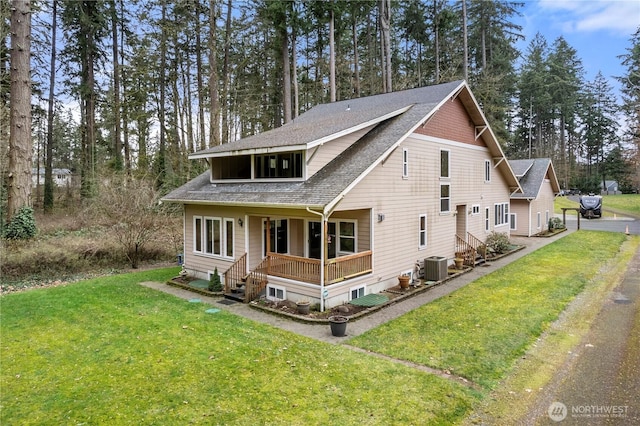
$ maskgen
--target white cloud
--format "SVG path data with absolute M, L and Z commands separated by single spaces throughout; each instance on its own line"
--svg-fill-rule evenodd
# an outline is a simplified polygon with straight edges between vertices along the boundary
M 540 14 L 546 15 L 553 25 L 568 33 L 578 33 L 602 31 L 610 32 L 620 36 L 629 36 L 635 32 L 640 24 L 640 2 L 636 0 L 586 0 L 582 1 L 570 0 L 541 0 L 537 3 L 540 8 Z

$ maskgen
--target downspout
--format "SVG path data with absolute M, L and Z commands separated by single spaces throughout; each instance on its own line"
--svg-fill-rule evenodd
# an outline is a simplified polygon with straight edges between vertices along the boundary
M 312 210 L 308 207 L 305 209 L 310 213 L 315 214 L 321 217 L 321 224 L 322 246 L 320 257 L 321 268 L 320 269 L 320 312 L 324 312 L 324 293 L 325 271 L 325 259 L 326 237 L 325 233 L 326 231 L 326 225 L 325 225 L 327 218 L 324 213 L 319 212 Z

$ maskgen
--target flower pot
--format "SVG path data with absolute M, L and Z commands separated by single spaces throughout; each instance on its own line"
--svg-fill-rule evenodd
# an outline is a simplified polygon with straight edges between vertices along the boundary
M 298 302 L 297 305 L 297 310 L 299 314 L 304 315 L 308 315 L 310 312 L 310 303 L 308 302 Z
M 463 268 L 464 259 L 462 258 L 454 258 L 455 268 L 459 270 Z
M 410 276 L 406 275 L 402 275 L 398 277 L 399 283 L 401 289 L 405 289 L 409 287 L 409 284 Z
M 329 321 L 332 335 L 339 337 L 345 336 L 348 319 L 348 317 L 342 316 L 330 316 Z

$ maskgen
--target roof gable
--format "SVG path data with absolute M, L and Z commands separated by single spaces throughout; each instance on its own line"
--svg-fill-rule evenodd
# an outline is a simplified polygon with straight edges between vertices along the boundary
M 520 198 L 533 199 L 537 198 L 544 183 L 545 179 L 549 180 L 554 193 L 558 193 L 560 190 L 554 168 L 551 160 L 547 158 L 542 158 L 538 159 L 531 159 L 509 160 L 511 166 L 519 180 L 524 193 L 512 195 L 512 198 Z
M 300 116 L 295 123 L 239 141 L 197 152 L 191 158 L 232 155 L 258 149 L 273 149 L 303 145 L 308 147 L 322 140 L 329 140 L 336 134 L 344 134 L 350 130 L 377 121 L 373 128 L 305 181 L 262 182 L 258 181 L 211 183 L 207 172 L 167 195 L 163 200 L 176 202 L 233 205 L 249 205 L 312 208 L 329 211 L 360 181 L 389 155 L 413 132 L 441 110 L 445 103 L 450 101 L 461 102 L 471 122 L 476 127 L 475 138 L 482 137 L 494 160 L 495 167 L 499 169 L 512 191 L 520 191 L 520 186 L 483 114 L 465 82 L 460 81 L 450 83 L 321 105 Z

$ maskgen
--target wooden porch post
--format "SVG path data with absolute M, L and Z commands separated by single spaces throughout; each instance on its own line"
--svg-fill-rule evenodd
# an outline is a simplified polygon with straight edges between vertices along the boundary
M 270 217 L 267 217 L 266 222 L 266 250 L 265 254 L 267 258 L 267 274 L 271 273 L 270 272 L 270 258 L 269 253 L 271 252 L 270 239 Z

